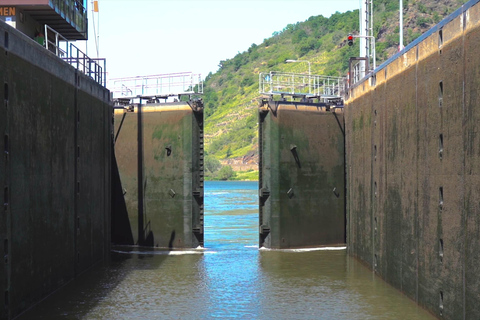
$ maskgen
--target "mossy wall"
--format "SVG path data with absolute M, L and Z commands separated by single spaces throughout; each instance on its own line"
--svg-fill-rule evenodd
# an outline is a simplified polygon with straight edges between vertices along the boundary
M 203 108 L 193 108 L 186 102 L 142 105 L 141 118 L 142 148 L 139 159 L 138 138 L 138 107 L 131 112 L 116 110 L 115 126 L 118 137 L 115 146 L 115 150 L 131 228 L 135 244 L 139 243 L 138 214 L 139 210 L 138 161 L 142 161 L 143 199 L 143 231 L 146 241 L 145 245 L 166 248 L 193 248 L 203 244 L 203 169 Z
M 260 148 L 260 245 L 269 248 L 293 248 L 332 245 L 340 245 L 345 243 L 345 183 L 344 160 L 344 122 L 342 109 L 333 109 L 328 111 L 318 105 L 305 103 L 271 101 L 260 107 L 260 126 L 259 130 Z
M 349 253 L 363 261 L 390 283 L 436 315 L 448 319 L 480 319 L 480 283 L 478 276 L 480 260 L 478 249 L 480 242 L 480 140 L 478 129 L 480 125 L 479 96 L 480 58 L 478 46 L 480 38 L 480 5 L 471 1 L 407 48 L 365 80 L 351 89 L 345 112 L 346 133 L 347 193 L 347 236 Z

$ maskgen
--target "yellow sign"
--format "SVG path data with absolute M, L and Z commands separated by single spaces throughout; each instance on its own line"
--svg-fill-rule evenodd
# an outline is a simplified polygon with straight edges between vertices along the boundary
M 94 12 L 99 12 L 98 1 L 95 1 L 93 2 L 94 6 Z
M 16 12 L 16 8 L 14 7 L 0 7 L 0 16 L 15 16 Z

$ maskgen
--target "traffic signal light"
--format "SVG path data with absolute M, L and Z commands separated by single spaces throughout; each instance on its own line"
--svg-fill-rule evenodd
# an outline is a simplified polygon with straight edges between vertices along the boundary
M 348 42 L 348 45 L 351 46 L 353 45 L 353 35 L 351 34 L 349 34 L 347 38 Z

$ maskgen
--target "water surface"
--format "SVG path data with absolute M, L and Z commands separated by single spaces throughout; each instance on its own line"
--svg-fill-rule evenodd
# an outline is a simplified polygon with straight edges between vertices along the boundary
M 380 279 L 358 262 L 346 255 L 346 250 L 287 251 L 258 250 L 258 182 L 207 182 L 205 190 L 205 250 L 193 250 L 169 253 L 152 249 L 124 248 L 115 248 L 110 263 L 93 269 L 80 277 L 25 314 L 20 319 L 224 319 L 231 318 L 252 319 L 434 319 L 428 313 Z

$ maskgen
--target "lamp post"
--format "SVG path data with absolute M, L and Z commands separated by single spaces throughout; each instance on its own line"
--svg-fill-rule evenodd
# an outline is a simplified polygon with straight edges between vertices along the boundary
M 311 93 L 311 63 L 309 61 L 305 60 L 294 60 L 288 59 L 284 61 L 287 63 L 305 62 L 308 63 L 308 90 L 310 95 Z
M 310 77 L 311 74 L 311 63 L 309 61 L 305 60 L 291 60 L 289 59 L 284 62 L 289 63 L 304 62 L 308 63 L 308 73 Z

